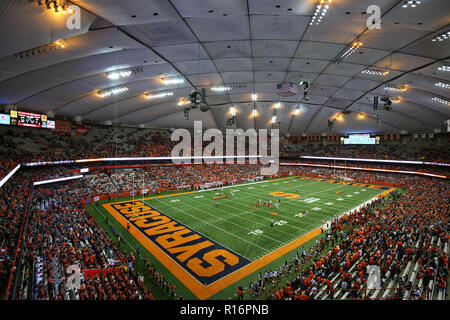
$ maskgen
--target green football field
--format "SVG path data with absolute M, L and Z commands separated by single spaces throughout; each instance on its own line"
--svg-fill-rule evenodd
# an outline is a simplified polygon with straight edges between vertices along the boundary
M 242 184 L 216 189 L 188 193 L 180 191 L 167 196 L 157 197 L 151 195 L 135 197 L 135 201 L 143 201 L 148 205 L 202 235 L 252 261 L 263 257 L 319 227 L 333 218 L 351 210 L 382 193 L 388 188 L 379 189 L 311 180 L 311 178 L 293 177 L 285 179 L 266 180 L 258 182 Z M 115 239 L 105 217 L 110 217 L 109 223 L 117 229 L 126 240 L 125 250 L 134 249 L 141 244 L 130 234 L 101 206 L 89 205 L 88 208 L 103 228 Z M 162 273 L 168 281 L 177 285 L 177 292 L 189 299 L 197 299 L 174 275 L 149 252 L 143 248 L 145 252 L 140 251 L 149 258 Z M 234 285 L 211 297 L 217 299 L 227 299 L 234 294 Z M 276 203 L 280 200 L 279 209 L 260 206 L 256 210 L 255 205 L 258 200 Z M 263 268 L 278 267 L 286 257 L 282 256 Z M 249 279 L 256 277 L 254 272 L 234 284 L 248 285 Z M 160 289 L 147 277 L 145 283 L 157 294 Z M 108 202 L 132 200 L 131 198 L 115 199 Z M 305 217 L 300 215 L 305 209 L 309 212 Z M 145 271 L 145 266 L 139 265 L 138 270 Z M 225 195 L 226 198 L 214 199 Z M 163 298 L 163 292 L 158 296 Z
M 271 180 L 223 188 L 223 195 L 228 197 L 215 200 L 214 197 L 220 197 L 221 189 L 217 189 L 197 192 L 168 197 L 145 200 L 146 203 L 181 223 L 209 238 L 236 252 L 250 260 L 259 258 L 296 239 L 335 217 L 356 207 L 383 192 L 384 190 L 373 189 L 293 178 L 282 180 Z M 280 200 L 279 209 L 260 206 L 257 210 L 255 205 L 258 200 L 267 201 L 271 200 L 274 204 Z M 300 213 L 308 209 L 308 214 L 302 218 Z M 278 195 L 269 195 L 274 192 Z

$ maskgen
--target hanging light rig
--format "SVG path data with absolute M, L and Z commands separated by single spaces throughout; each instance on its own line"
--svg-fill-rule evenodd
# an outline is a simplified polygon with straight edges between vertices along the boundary
M 51 43 L 34 48 L 19 52 L 14 54 L 14 56 L 22 59 L 27 58 L 43 55 L 55 50 L 60 50 L 66 48 L 66 42 L 63 40 L 58 40 Z
M 333 0 L 320 0 L 319 4 L 317 4 L 316 11 L 315 11 L 310 23 L 310 25 L 319 25 L 326 14 L 332 1 Z
M 71 9 L 66 1 L 62 1 L 58 0 L 59 1 L 42 0 L 38 0 L 36 1 L 39 7 L 44 7 L 48 10 L 53 10 L 55 14 L 59 13 L 64 14 L 72 14 L 73 10 Z
M 338 63 L 340 63 L 341 62 L 348 57 L 358 50 L 362 45 L 362 42 L 357 39 L 348 46 L 347 47 L 343 53 L 333 62 Z

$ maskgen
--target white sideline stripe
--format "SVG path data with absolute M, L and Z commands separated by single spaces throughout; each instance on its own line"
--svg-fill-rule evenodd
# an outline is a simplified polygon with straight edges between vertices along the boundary
M 9 180 L 20 167 L 21 166 L 20 164 L 18 165 L 5 176 L 0 182 L 0 188 Z

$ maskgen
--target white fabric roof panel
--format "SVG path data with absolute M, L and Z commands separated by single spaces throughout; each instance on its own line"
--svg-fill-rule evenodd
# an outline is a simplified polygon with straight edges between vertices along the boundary
M 205 126 L 225 129 L 230 105 L 238 108 L 237 123 L 243 130 L 251 127 L 272 128 L 273 104 L 283 102 L 276 116 L 283 134 L 326 133 L 327 120 L 346 109 L 354 112 L 344 115 L 344 121 L 336 123 L 334 132 L 348 132 L 444 129 L 444 121 L 450 118 L 449 106 L 433 101 L 434 96 L 450 101 L 448 89 L 436 86 L 437 82 L 450 83 L 450 73 L 437 70 L 438 66 L 449 65 L 450 46 L 448 42 L 433 42 L 431 37 L 448 29 L 450 1 L 426 1 L 414 8 L 404 9 L 399 0 L 380 0 L 375 3 L 381 8 L 381 29 L 367 30 L 366 21 L 369 17 L 366 11 L 372 0 L 341 0 L 332 2 L 320 25 L 310 25 L 317 1 L 232 0 L 228 1 L 214 0 L 74 0 L 82 11 L 81 28 L 76 30 L 65 29 L 65 17 L 25 0 L 18 1 L 6 0 L 0 4 L 0 104 L 15 105 L 20 109 L 41 112 L 55 111 L 57 116 L 75 117 L 81 115 L 84 119 L 101 122 L 109 120 L 125 124 L 192 128 L 193 119 L 205 120 Z M 206 88 L 209 112 L 192 111 L 189 121 L 184 118 L 183 110 L 176 102 L 181 98 L 186 98 L 191 89 Z M 67 44 L 66 48 L 22 59 L 13 55 L 61 39 Z M 393 105 L 393 111 L 372 111 L 373 96 L 402 97 L 402 102 Z M 289 98 L 276 95 L 276 84 L 292 80 L 298 85 L 299 93 Z M 143 69 L 126 78 L 111 80 L 105 75 L 112 70 L 133 70 L 134 67 Z M 130 90 L 120 95 L 100 98 L 95 94 L 100 90 L 124 86 Z M 352 42 L 358 39 L 363 43 L 362 47 L 339 63 L 334 63 Z M 143 97 L 145 93 L 173 91 L 173 96 L 149 101 Z M 374 67 L 390 70 L 387 76 L 361 74 L 364 69 Z M 399 93 L 385 91 L 385 84 L 408 85 L 409 90 Z M 255 120 L 250 116 L 253 109 L 252 93 L 258 94 L 257 109 L 262 112 Z M 183 78 L 186 82 L 176 85 L 163 85 L 161 78 Z M 309 81 L 308 101 L 304 99 L 301 81 Z M 223 92 L 212 91 L 211 86 L 229 86 L 232 90 Z M 305 109 L 297 116 L 292 115 L 293 107 L 299 104 Z M 369 116 L 363 120 L 355 115 L 362 111 Z M 376 124 L 376 113 L 382 116 L 381 124 Z

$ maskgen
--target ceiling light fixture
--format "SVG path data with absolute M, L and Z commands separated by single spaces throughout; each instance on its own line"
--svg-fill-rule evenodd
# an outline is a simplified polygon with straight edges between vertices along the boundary
M 184 83 L 184 79 L 180 78 L 175 78 L 173 79 L 163 79 L 162 81 L 164 85 L 166 85 L 179 84 Z
M 402 6 L 404 8 L 412 7 L 413 8 L 422 3 L 422 1 L 418 0 L 405 0 Z
M 276 123 L 277 116 L 275 115 L 274 115 L 271 120 L 271 123 L 274 124 Z
M 435 86 L 441 87 L 447 89 L 449 89 L 450 88 L 450 84 L 448 83 L 438 82 L 434 84 L 436 85 Z
M 230 109 L 229 109 L 231 113 L 232 116 L 236 116 L 236 111 L 234 107 L 230 107 Z
M 155 94 L 149 93 L 148 92 L 145 96 L 146 98 L 150 100 L 162 98 L 169 96 L 173 96 L 173 92 L 164 92 L 162 93 Z
M 390 99 L 392 103 L 396 104 L 401 102 L 402 100 L 402 98 L 400 97 L 391 97 Z
M 60 13 L 64 14 L 68 13 L 72 14 L 73 12 L 73 10 L 71 9 L 67 10 L 67 2 L 60 0 L 55 1 L 45 0 L 46 9 L 48 10 L 52 10 L 53 9 L 55 13 Z M 43 0 L 37 0 L 37 3 L 39 7 L 42 7 L 43 5 Z
M 218 86 L 216 87 L 211 87 L 211 91 L 218 92 L 223 92 L 231 90 L 231 87 Z
M 448 72 L 450 71 L 450 65 L 441 65 L 443 66 L 439 66 L 438 69 L 439 71 L 443 71 Z
M 253 109 L 253 113 L 252 111 L 253 117 L 257 117 L 258 113 L 257 115 L 257 110 L 255 109 Z
M 450 37 L 450 30 L 445 32 L 444 32 L 437 35 L 432 38 L 433 43 L 434 42 L 438 41 L 439 42 L 446 40 L 448 40 Z
M 300 113 L 300 109 L 298 106 L 294 111 L 294 115 L 299 115 Z
M 319 4 L 317 4 L 316 9 L 312 18 L 310 22 L 310 25 L 317 24 L 315 25 L 319 25 L 326 14 L 332 1 L 330 0 L 320 0 Z
M 279 109 L 281 105 L 282 104 L 278 103 L 275 105 L 275 109 Z
M 355 52 L 362 46 L 362 42 L 358 39 L 349 45 L 348 45 L 344 52 L 339 56 L 335 62 L 339 63 L 343 60 L 348 57 Z
M 180 99 L 178 103 L 176 104 L 179 106 L 183 106 L 188 105 L 192 102 L 190 100 L 186 99 Z
M 16 57 L 22 58 L 27 58 L 44 54 L 51 51 L 56 50 L 63 49 L 67 46 L 64 40 L 58 40 L 56 41 L 48 44 L 16 53 L 13 55 Z
M 256 101 L 258 96 L 257 94 L 252 94 L 251 96 L 253 101 Z
M 120 87 L 118 88 L 117 88 L 106 90 L 101 91 L 97 93 L 98 96 L 102 98 L 107 97 L 111 95 L 116 95 L 125 92 L 129 90 L 127 87 Z
M 361 72 L 364 74 L 379 76 L 385 76 L 389 74 L 389 70 L 385 69 L 373 68 L 370 67 L 365 69 Z
M 112 72 L 108 73 L 107 77 L 112 80 L 116 80 L 120 78 L 125 78 L 130 76 L 132 72 L 130 71 L 121 71 L 119 72 Z
M 397 92 L 403 92 L 407 90 L 407 89 L 406 85 L 399 85 L 393 84 L 389 84 L 385 86 L 385 90 L 387 90 Z
M 449 105 L 450 105 L 450 101 L 449 101 L 436 96 L 431 99 L 434 101 L 442 104 Z

